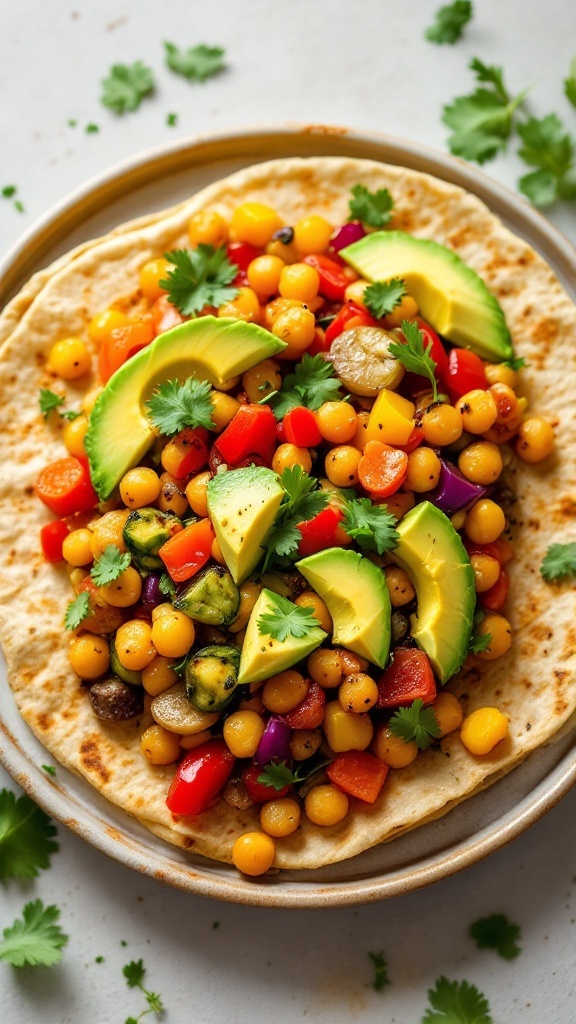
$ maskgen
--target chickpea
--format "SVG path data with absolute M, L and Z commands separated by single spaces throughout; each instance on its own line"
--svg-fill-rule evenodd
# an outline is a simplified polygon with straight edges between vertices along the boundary
M 260 811 L 260 823 L 264 832 L 273 837 L 281 837 L 289 835 L 296 831 L 300 824 L 301 810 L 297 801 L 289 797 L 282 797 L 263 804 Z
M 162 485 L 157 473 L 153 469 L 140 466 L 130 470 L 122 477 L 119 485 L 120 495 L 125 505 L 133 510 L 153 504 L 159 496 Z
M 538 417 L 532 417 L 523 421 L 519 427 L 516 445 L 516 453 L 524 462 L 537 463 L 547 458 L 553 452 L 555 439 L 553 428 L 549 423 Z
M 229 624 L 228 628 L 231 632 L 238 633 L 245 628 L 247 624 L 254 606 L 262 588 L 258 584 L 248 581 L 241 584 L 239 589 L 240 595 L 240 601 L 237 613 L 235 619 Z
M 185 493 L 188 502 L 193 512 L 202 518 L 208 517 L 207 496 L 207 488 L 212 475 L 210 471 L 204 471 L 191 478 L 187 484 Z
M 332 618 L 324 601 L 313 591 L 305 591 L 295 599 L 295 604 L 299 607 L 312 609 L 314 617 L 320 626 L 326 633 L 331 634 L 333 630 L 333 625 Z
M 229 229 L 227 221 L 220 214 L 213 210 L 201 210 L 191 216 L 188 226 L 188 232 L 191 245 L 194 249 L 202 244 L 210 245 L 217 249 L 228 243 Z
M 350 445 L 340 445 L 329 450 L 325 460 L 325 472 L 329 480 L 338 487 L 349 487 L 354 486 L 359 482 L 358 467 L 362 454 L 358 449 Z
M 89 371 L 91 364 L 91 356 L 86 344 L 81 338 L 69 337 L 56 342 L 51 348 L 48 360 L 48 367 L 58 376 L 65 380 L 74 380 L 84 375 Z
M 88 325 L 88 334 L 91 340 L 99 345 L 110 337 L 112 330 L 118 329 L 127 326 L 129 322 L 128 316 L 121 311 L 113 308 L 107 308 L 93 316 Z
M 491 543 L 499 538 L 506 525 L 505 517 L 502 508 L 490 499 L 481 498 L 474 505 L 467 515 L 464 528 L 465 534 L 474 543 L 482 544 Z
M 489 634 L 491 638 L 489 646 L 483 651 L 479 652 L 476 656 L 481 660 L 491 661 L 503 656 L 510 648 L 512 644 L 512 633 L 509 621 L 503 616 L 497 613 L 490 613 L 486 615 L 477 628 L 477 631 L 480 635 Z
M 489 390 L 475 389 L 466 394 L 458 401 L 458 408 L 462 416 L 463 429 L 473 434 L 482 434 L 489 429 L 495 423 L 497 416 L 497 407 L 493 396 Z
M 503 363 L 498 364 L 486 364 L 484 367 L 486 379 L 490 385 L 501 383 L 506 385 L 512 389 L 516 386 L 518 378 L 517 372 Z
M 88 429 L 89 423 L 86 415 L 79 415 L 75 419 L 70 421 L 65 424 L 62 435 L 62 439 L 67 450 L 72 455 L 85 457 L 86 453 L 84 439 Z
M 257 749 L 264 731 L 265 725 L 263 718 L 254 711 L 250 710 L 235 711 L 225 719 L 223 730 L 223 738 L 234 757 L 244 758 L 253 757 Z
M 155 302 L 161 295 L 165 294 L 164 290 L 160 285 L 160 281 L 166 279 L 171 266 L 165 258 L 161 257 L 148 262 L 141 268 L 139 278 L 140 288 L 145 298 L 151 303 Z
M 180 757 L 180 736 L 163 728 L 162 726 L 156 724 L 149 727 L 141 736 L 140 745 L 141 751 L 151 764 L 158 765 L 167 765 L 175 762 Z
M 329 246 L 333 228 L 326 219 L 319 215 L 310 215 L 296 222 L 294 226 L 294 244 L 301 255 L 315 254 L 324 252 Z
M 305 473 L 309 473 L 312 467 L 312 460 L 308 449 L 287 443 L 283 443 L 277 448 L 272 459 L 272 469 L 280 476 L 286 468 L 292 468 L 297 465 L 301 467 Z
M 303 351 L 308 348 L 314 339 L 316 327 L 314 314 L 311 310 L 300 304 L 299 306 L 290 308 L 280 314 L 274 322 L 272 328 L 272 333 L 281 340 L 287 343 L 287 348 L 276 356 L 280 359 L 292 359 L 299 358 Z
M 187 654 L 194 642 L 195 634 L 195 628 L 191 618 L 179 611 L 174 610 L 161 616 L 153 622 L 151 634 L 151 641 L 159 655 L 170 658 L 180 658 Z
M 471 554 L 470 559 L 475 579 L 475 589 L 477 593 L 483 593 L 489 590 L 498 580 L 500 573 L 500 563 L 496 558 L 482 553 Z
M 129 566 L 120 573 L 120 574 L 115 580 L 101 587 L 101 593 L 106 603 L 114 607 L 121 608 L 129 607 L 135 604 L 140 600 L 142 589 L 142 579 L 136 568 Z
M 337 444 L 341 444 L 352 440 L 356 435 L 358 424 L 358 416 L 349 402 L 337 401 L 330 401 L 323 404 L 316 413 L 316 420 L 320 433 L 325 440 Z
M 408 454 L 408 469 L 402 486 L 407 490 L 422 493 L 432 490 L 438 485 L 442 468 L 440 460 L 434 451 L 427 447 L 420 447 Z
M 418 305 L 413 296 L 407 294 L 402 297 L 400 302 L 390 313 L 386 314 L 386 324 L 391 327 L 400 327 L 403 320 L 412 320 L 418 314 Z
M 232 859 L 236 868 L 243 873 L 252 877 L 258 876 L 267 872 L 273 863 L 275 854 L 275 847 L 273 839 L 265 833 L 249 832 L 239 837 L 235 842 L 232 851 Z
M 93 635 L 83 634 L 71 640 L 68 654 L 70 663 L 73 670 L 80 678 L 90 680 L 96 679 L 108 671 L 110 663 L 110 652 L 108 642 L 102 637 Z
M 326 648 L 318 648 L 308 657 L 307 664 L 307 670 L 312 680 L 324 688 L 332 688 L 340 685 L 343 673 L 342 660 L 340 653 L 334 649 Z
M 284 714 L 292 710 L 306 698 L 309 688 L 309 682 L 296 670 L 290 669 L 271 678 L 266 681 L 262 690 L 262 703 L 267 710 L 277 714 Z
M 384 570 L 385 580 L 389 592 L 391 604 L 393 608 L 399 608 L 409 603 L 414 600 L 416 593 L 408 574 L 402 569 L 395 565 L 387 565 Z
M 244 286 L 240 286 L 235 297 L 220 305 L 217 312 L 218 317 L 231 317 L 249 322 L 257 323 L 261 323 L 262 315 L 259 300 L 257 294 L 251 288 Z
M 342 648 L 335 648 L 341 660 L 343 674 L 346 675 L 366 671 L 369 664 L 367 660 L 352 652 Z
M 152 643 L 152 629 L 149 623 L 138 619 L 132 619 L 120 626 L 116 634 L 115 642 L 116 650 L 120 663 L 129 670 L 140 671 L 152 662 L 157 653 Z
M 305 812 L 309 820 L 320 826 L 331 826 L 336 824 L 346 817 L 349 807 L 349 803 L 347 795 L 336 787 L 331 785 L 319 785 L 310 790 L 305 799 Z
M 240 403 L 232 396 L 217 390 L 211 392 L 210 397 L 213 409 L 212 416 L 212 420 L 215 425 L 216 432 L 221 432 L 230 422 L 240 407 Z
M 457 697 L 445 689 L 438 694 L 430 706 L 434 713 L 440 730 L 439 737 L 445 736 L 460 727 L 463 719 L 463 712 L 461 704 Z
M 155 503 L 157 508 L 161 511 L 166 512 L 171 512 L 180 518 L 184 516 L 188 508 L 188 500 L 185 492 L 183 489 L 183 482 L 165 470 L 159 477 L 160 487 L 160 491 Z
M 406 741 L 392 733 L 387 725 L 382 725 L 376 732 L 373 743 L 372 750 L 377 757 L 390 767 L 396 769 L 408 766 L 415 760 L 419 749 L 415 741 Z
M 265 247 L 272 239 L 273 234 L 282 227 L 281 219 L 276 211 L 264 204 L 256 202 L 247 202 L 237 207 L 232 214 L 231 223 L 231 234 L 235 240 L 249 243 L 259 248 Z
M 445 446 L 453 443 L 461 437 L 463 430 L 462 416 L 458 409 L 448 404 L 435 404 L 425 410 L 422 420 L 422 424 L 425 441 L 430 445 L 437 447 Z
M 242 377 L 242 385 L 251 403 L 258 403 L 271 392 L 280 390 L 282 383 L 282 378 L 278 364 L 270 359 L 266 359 L 245 372 Z
M 91 548 L 92 535 L 90 530 L 84 528 L 71 531 L 65 538 L 62 544 L 62 551 L 64 559 L 71 565 L 75 567 L 79 567 L 86 566 L 92 563 L 93 559 Z
M 458 459 L 458 467 L 465 477 L 475 484 L 486 485 L 492 484 L 498 479 L 503 467 L 502 455 L 498 446 L 492 442 L 486 441 L 477 441 L 469 445 L 460 452 Z
M 323 740 L 321 729 L 302 729 L 293 731 L 290 742 L 291 753 L 293 758 L 298 761 L 306 760 L 312 756 L 320 747 Z
M 172 667 L 172 661 L 162 656 L 158 655 L 142 670 L 142 684 L 146 692 L 153 697 L 167 690 L 178 681 L 178 676 Z
M 461 734 L 462 743 L 474 755 L 480 756 L 490 753 L 494 748 L 508 733 L 508 718 L 499 709 L 492 707 L 485 707 L 476 709 L 462 721 Z
M 345 676 L 338 690 L 338 700 L 345 711 L 357 713 L 366 712 L 375 705 L 378 699 L 378 687 L 374 680 L 368 675 L 364 673 L 356 673 Z

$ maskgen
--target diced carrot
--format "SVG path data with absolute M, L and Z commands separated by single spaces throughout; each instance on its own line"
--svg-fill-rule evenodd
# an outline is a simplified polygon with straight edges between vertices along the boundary
M 331 781 L 347 793 L 367 803 L 373 804 L 379 795 L 388 772 L 388 766 L 378 758 L 367 752 L 350 750 L 340 754 L 327 767 L 326 772 Z
M 48 465 L 39 474 L 36 485 L 36 492 L 41 501 L 49 507 L 54 514 L 62 517 L 96 507 L 99 499 L 92 486 L 87 459 L 74 456 L 67 456 Z
M 408 457 L 405 452 L 377 441 L 371 441 L 365 446 L 364 453 L 358 464 L 358 475 L 361 485 L 368 491 L 375 495 L 382 497 L 390 496 L 398 490 L 405 478 L 408 467 Z

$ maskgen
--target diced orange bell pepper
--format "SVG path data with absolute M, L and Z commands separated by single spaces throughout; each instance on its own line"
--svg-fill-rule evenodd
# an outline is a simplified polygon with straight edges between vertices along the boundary
M 188 579 L 204 566 L 210 556 L 211 548 L 215 535 L 211 522 L 206 518 L 190 525 L 172 537 L 160 548 L 159 555 L 164 563 L 171 578 L 176 582 L 181 582 Z

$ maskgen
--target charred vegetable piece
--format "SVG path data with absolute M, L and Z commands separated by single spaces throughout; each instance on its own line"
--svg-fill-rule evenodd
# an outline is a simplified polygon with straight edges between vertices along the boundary
M 200 573 L 178 597 L 174 602 L 174 607 L 178 610 L 183 612 L 195 620 L 212 626 L 225 625 L 233 620 L 237 613 L 240 600 L 240 595 L 229 572 L 220 566 L 213 566 Z
M 131 686 L 119 678 L 113 676 L 94 683 L 89 690 L 89 697 L 93 712 L 100 719 L 107 722 L 124 722 L 139 716 L 143 710 L 143 689 Z
M 169 731 L 184 735 L 195 735 L 212 727 L 219 718 L 219 714 L 209 714 L 201 712 L 192 706 L 187 696 L 184 683 L 177 683 L 154 698 L 151 704 L 151 712 L 156 722 Z
M 195 652 L 187 659 L 185 667 L 185 679 L 188 698 L 195 708 L 204 712 L 218 711 L 226 707 L 231 701 L 238 682 L 238 671 L 241 653 L 237 647 L 213 645 Z
M 404 366 L 388 352 L 390 344 L 398 342 L 398 336 L 379 327 L 356 327 L 345 331 L 333 340 L 330 350 L 330 359 L 338 376 L 349 391 L 357 395 L 375 397 L 381 389 L 385 388 L 393 390 L 399 383 L 404 375 Z
M 110 665 L 111 671 L 123 681 L 133 686 L 141 685 L 142 681 L 141 675 L 141 671 L 130 670 L 124 667 L 119 660 L 114 640 L 110 640 Z
M 145 507 L 132 511 L 128 517 L 123 532 L 123 539 L 139 570 L 150 571 L 164 568 L 162 561 L 158 556 L 159 549 L 177 532 L 181 530 L 182 524 L 178 517 L 170 513 L 166 513 L 151 507 Z

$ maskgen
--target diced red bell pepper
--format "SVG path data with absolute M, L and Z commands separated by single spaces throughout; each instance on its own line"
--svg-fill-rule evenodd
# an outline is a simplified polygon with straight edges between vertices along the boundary
M 70 530 L 65 520 L 61 519 L 46 524 L 41 528 L 40 535 L 42 551 L 45 559 L 49 562 L 54 563 L 58 563 L 64 559 L 62 548 L 63 543 Z
M 272 411 L 267 405 L 249 404 L 240 407 L 228 425 L 218 438 L 218 449 L 228 465 L 235 466 L 243 459 L 252 453 L 260 454 L 269 464 L 276 446 L 276 421 Z
M 206 518 L 191 524 L 170 538 L 159 550 L 159 555 L 164 563 L 171 578 L 176 582 L 181 582 L 190 578 L 208 561 L 215 536 L 210 520 Z
M 389 769 L 385 763 L 373 755 L 367 752 L 350 750 L 340 754 L 327 766 L 326 771 L 328 776 L 332 782 L 345 792 L 369 804 L 373 804 L 378 798 Z
M 415 648 L 395 648 L 393 660 L 383 674 L 378 682 L 378 699 L 376 707 L 381 708 L 409 706 L 415 699 L 421 699 L 425 705 L 431 704 L 436 695 L 436 685 L 429 659 L 425 653 Z
M 36 492 L 41 501 L 49 507 L 54 514 L 62 517 L 94 508 L 98 503 L 99 499 L 91 483 L 87 458 L 69 455 L 46 466 L 39 474 L 36 485 Z
M 286 723 L 293 729 L 316 729 L 321 725 L 324 718 L 324 712 L 326 701 L 326 695 L 324 689 L 315 682 L 311 682 L 307 695 L 301 703 L 283 716 Z
M 309 409 L 303 406 L 297 406 L 286 413 L 283 419 L 285 437 L 288 442 L 299 447 L 309 448 L 321 444 L 322 436 L 318 428 L 314 413 Z
M 502 565 L 503 561 L 502 555 L 502 551 L 496 542 L 481 544 L 475 543 L 466 538 L 465 537 L 464 544 L 469 557 L 474 554 L 484 554 L 495 559 Z
M 344 516 L 342 511 L 333 506 L 329 505 L 312 519 L 299 523 L 297 527 L 302 536 L 298 546 L 299 553 L 303 558 L 328 548 L 342 546 L 337 536 L 338 527 Z
M 326 342 L 329 346 L 334 339 L 346 330 L 356 327 L 373 326 L 378 326 L 378 321 L 371 316 L 364 308 L 352 301 L 349 301 L 344 304 L 335 318 L 326 329 Z
M 478 595 L 480 603 L 484 609 L 493 612 L 499 611 L 503 606 L 507 598 L 510 586 L 510 581 L 509 576 L 505 569 L 501 568 L 499 577 L 494 585 L 488 590 Z
M 124 327 L 113 329 L 108 337 L 102 343 L 99 355 L 99 371 L 102 382 L 106 384 L 111 377 L 129 358 L 148 345 L 154 339 L 155 329 L 151 315 L 147 314 L 137 321 Z
M 455 348 L 450 351 L 448 359 L 448 369 L 439 375 L 441 384 L 448 390 L 451 401 L 455 402 L 465 394 L 472 390 L 480 389 L 485 390 L 488 386 L 483 363 L 479 356 L 467 349 Z
M 235 758 L 222 739 L 212 739 L 190 751 L 179 765 L 169 790 L 166 801 L 169 810 L 176 815 L 195 815 L 205 810 L 212 804 L 231 774 L 235 763 Z
M 227 246 L 227 256 L 230 261 L 238 266 L 241 271 L 246 271 L 249 265 L 254 259 L 263 254 L 263 250 L 256 247 L 246 242 L 230 242 Z
M 158 335 L 184 322 L 184 318 L 173 304 L 169 300 L 167 295 L 161 295 L 154 303 L 150 309 L 155 334 Z
M 290 784 L 278 790 L 271 786 L 264 783 L 258 782 L 258 777 L 264 773 L 264 766 L 255 764 L 252 764 L 242 772 L 242 778 L 249 796 L 255 803 L 262 803 L 273 799 L 277 799 L 286 795 L 290 788 Z
M 319 293 L 331 302 L 344 301 L 344 293 L 351 282 L 341 266 L 329 257 L 323 254 L 312 254 L 304 256 L 302 262 L 316 269 L 320 279 Z
M 416 423 L 405 444 L 396 446 L 398 447 L 407 454 L 409 454 L 417 448 L 421 444 L 424 439 L 424 431 L 421 423 Z
M 311 344 L 306 350 L 308 354 L 312 356 L 314 355 L 328 353 L 330 346 L 330 344 L 326 337 L 326 331 L 323 329 L 317 326 L 315 332 L 313 340 Z

